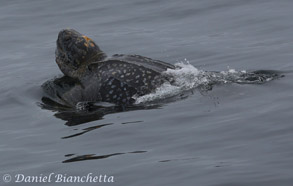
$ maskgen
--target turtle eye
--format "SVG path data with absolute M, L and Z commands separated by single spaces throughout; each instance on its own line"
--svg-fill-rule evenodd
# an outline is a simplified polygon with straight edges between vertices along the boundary
M 63 42 L 67 42 L 71 40 L 71 37 L 69 35 L 65 35 L 63 40 L 65 41 Z

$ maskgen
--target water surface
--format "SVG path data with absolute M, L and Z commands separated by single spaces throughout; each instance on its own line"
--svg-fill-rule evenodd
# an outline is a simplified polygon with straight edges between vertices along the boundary
M 197 185 L 201 186 L 254 185 L 261 186 L 292 185 L 293 137 L 292 131 L 293 89 L 292 79 L 293 61 L 292 45 L 293 15 L 292 8 L 293 2 L 289 0 L 224 0 L 142 1 L 126 0 L 122 2 L 107 0 L 69 1 L 1 0 L 0 12 L 0 64 L 0 111 L 0 138 L 1 178 L 3 174 L 47 175 L 53 172 L 71 175 L 101 174 L 114 175 L 115 183 L 106 183 L 100 185 L 141 185 Z M 150 109 L 106 114 L 93 121 L 77 125 L 66 125 L 66 121 L 54 116 L 55 112 L 42 109 L 38 106 L 43 94 L 40 85 L 47 80 L 61 74 L 54 60 L 55 41 L 60 30 L 68 27 L 73 28 L 91 37 L 109 55 L 117 53 L 137 54 L 165 61 L 173 64 L 186 59 L 198 69 L 220 71 L 230 68 L 238 70 L 252 70 L 267 69 L 284 71 L 284 78 L 261 85 L 248 85 L 230 84 L 217 86 L 211 91 L 204 95 L 197 91 L 186 99 L 164 104 Z M 1 179 L 1 185 L 15 185 L 15 183 L 4 183 Z M 56 185 L 69 185 L 64 182 Z M 17 185 L 28 185 L 23 182 Z

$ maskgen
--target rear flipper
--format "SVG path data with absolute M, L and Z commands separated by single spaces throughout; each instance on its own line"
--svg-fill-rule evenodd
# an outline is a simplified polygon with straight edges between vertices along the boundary
M 204 76 L 208 79 L 209 85 L 213 85 L 225 83 L 229 83 L 248 84 L 262 84 L 268 82 L 272 80 L 278 79 L 285 76 L 279 71 L 267 70 L 258 70 L 256 71 L 252 71 L 248 72 L 242 71 L 238 71 L 218 72 L 213 72 L 215 71 L 210 72 L 206 72 L 205 71 Z
M 281 72 L 270 70 L 259 70 L 255 71 L 244 73 L 239 76 L 239 78 L 236 83 L 245 84 L 260 84 L 276 79 L 283 77 L 285 76 L 280 73 Z

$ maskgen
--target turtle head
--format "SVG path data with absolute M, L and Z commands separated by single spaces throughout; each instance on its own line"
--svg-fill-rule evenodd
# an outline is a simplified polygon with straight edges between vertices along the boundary
M 57 45 L 55 53 L 56 57 L 56 62 L 63 73 L 69 77 L 78 78 L 82 77 L 86 70 L 88 65 L 94 62 L 103 60 L 106 56 L 104 52 L 102 52 L 92 39 L 72 29 L 64 29 L 59 32 L 58 38 L 56 43 Z

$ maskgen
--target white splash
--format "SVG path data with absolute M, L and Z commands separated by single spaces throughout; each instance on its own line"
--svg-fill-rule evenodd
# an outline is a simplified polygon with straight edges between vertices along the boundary
M 184 91 L 190 90 L 198 86 L 198 85 L 202 85 L 208 83 L 207 79 L 204 75 L 205 72 L 196 68 L 187 61 L 185 63 L 183 62 L 174 64 L 179 68 L 173 69 L 169 69 L 162 74 L 168 77 L 171 77 L 173 81 L 171 85 L 168 81 L 156 89 L 154 93 L 151 93 L 137 98 L 136 100 L 136 104 L 153 101 L 156 100 L 171 97 L 179 94 Z

